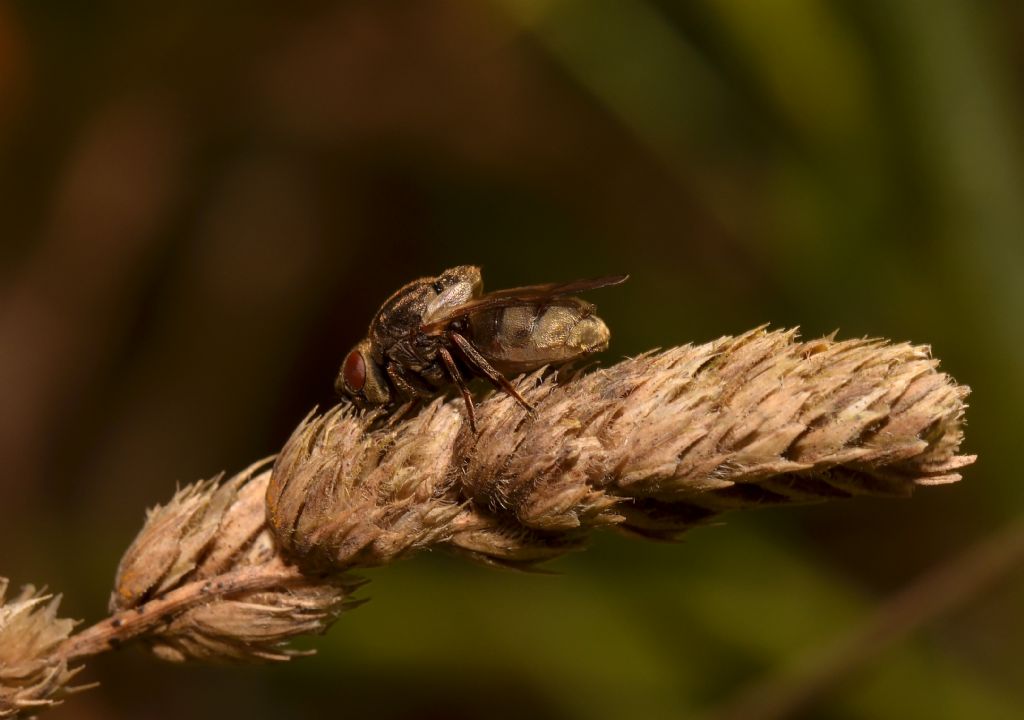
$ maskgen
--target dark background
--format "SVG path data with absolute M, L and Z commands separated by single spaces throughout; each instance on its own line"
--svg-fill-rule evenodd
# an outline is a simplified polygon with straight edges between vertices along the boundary
M 680 717 L 721 704 L 740 688 L 844 631 L 896 589 L 1019 513 L 1024 291 L 1024 10 L 1010 1 L 502 0 L 497 1 L 185 2 L 0 3 L 0 573 L 64 592 L 64 614 L 93 621 L 102 617 L 116 562 L 142 522 L 144 508 L 169 497 L 175 486 L 274 453 L 312 405 L 330 403 L 335 369 L 384 297 L 409 279 L 462 263 L 481 263 L 490 289 L 629 271 L 627 285 L 593 294 L 614 335 L 606 361 L 654 347 L 708 340 L 758 325 L 801 326 L 804 335 L 881 336 L 930 344 L 948 372 L 973 387 L 966 449 L 982 456 L 958 486 L 927 489 L 910 501 L 855 501 L 816 507 L 737 514 L 672 546 L 601 535 L 587 552 L 553 563 L 555 577 L 498 572 L 434 553 L 371 572 L 370 604 L 344 616 L 327 637 L 310 642 L 320 655 L 278 667 L 169 666 L 132 649 L 93 660 L 83 677 L 103 684 L 51 714 L 57 718 L 261 718 Z M 1024 579 L 1018 574 L 854 673 L 810 717 L 1018 718 L 1024 715 Z

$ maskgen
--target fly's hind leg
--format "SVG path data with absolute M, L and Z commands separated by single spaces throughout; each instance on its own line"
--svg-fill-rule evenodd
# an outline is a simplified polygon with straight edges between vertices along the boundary
M 490 364 L 473 346 L 466 338 L 456 332 L 448 332 L 447 337 L 454 345 L 470 368 L 485 378 L 497 388 L 502 390 L 511 396 L 525 409 L 531 413 L 535 411 L 534 407 L 527 401 L 522 396 L 507 378 Z
M 465 381 L 460 372 L 450 352 L 442 346 L 438 351 L 447 371 L 451 378 L 458 388 L 462 396 L 465 403 L 471 431 L 476 435 L 477 432 L 474 403 L 472 396 Z

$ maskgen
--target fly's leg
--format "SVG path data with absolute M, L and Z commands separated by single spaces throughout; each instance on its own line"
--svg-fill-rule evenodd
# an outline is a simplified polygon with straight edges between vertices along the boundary
M 410 400 L 415 400 L 425 395 L 426 393 L 412 384 L 401 372 L 396 364 L 390 362 L 386 369 L 387 374 L 395 389 Z
M 440 347 L 438 351 L 448 373 L 453 381 L 457 386 L 462 396 L 465 403 L 471 431 L 476 435 L 477 431 L 474 404 L 473 399 L 465 381 L 458 369 L 452 356 L 446 348 Z
M 396 364 L 392 363 L 387 365 L 386 372 L 391 383 L 398 392 L 407 398 L 407 402 L 396 411 L 390 422 L 396 422 L 405 418 L 419 406 L 423 398 L 433 395 L 429 391 L 414 384 L 412 380 L 404 375 Z
M 502 390 L 514 398 L 523 408 L 532 413 L 536 410 L 529 402 L 525 400 L 507 378 L 492 366 L 473 346 L 466 338 L 456 332 L 448 332 L 446 335 L 469 366 L 480 375 L 484 377 L 496 387 Z

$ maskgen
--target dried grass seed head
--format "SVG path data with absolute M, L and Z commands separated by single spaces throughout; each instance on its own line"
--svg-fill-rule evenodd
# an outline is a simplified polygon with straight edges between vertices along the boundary
M 610 526 L 647 537 L 671 538 L 721 512 L 737 508 L 817 501 L 860 494 L 906 496 L 917 486 L 957 481 L 959 469 L 975 458 L 958 454 L 967 390 L 939 371 L 927 348 L 875 340 L 797 340 L 795 332 L 757 329 L 742 335 L 650 353 L 560 383 L 540 371 L 518 381 L 518 389 L 537 410 L 530 415 L 505 394 L 492 394 L 477 406 L 477 434 L 464 425 L 458 403 L 433 403 L 417 416 L 378 428 L 378 416 L 355 414 L 344 405 L 301 425 L 276 463 L 268 494 L 271 525 L 286 552 L 318 568 L 384 563 L 437 542 L 504 564 L 530 564 L 578 547 L 592 528 Z
M 150 510 L 143 528 L 121 561 L 111 602 L 112 612 L 136 608 L 190 583 L 208 580 L 208 601 L 167 617 L 159 628 L 144 638 L 158 656 L 170 660 L 196 659 L 222 661 L 282 660 L 296 653 L 283 645 L 292 637 L 324 631 L 348 604 L 348 597 L 360 581 L 340 575 L 329 578 L 305 578 L 289 571 L 267 526 L 264 499 L 270 474 L 266 460 L 221 483 L 216 480 L 199 482 L 178 491 L 169 503 Z M 230 578 L 242 570 L 262 571 L 266 580 L 260 590 L 230 592 Z
M 385 564 L 411 552 L 446 540 L 453 533 L 453 522 L 461 513 L 460 500 L 448 467 L 462 422 L 461 407 L 436 400 L 413 418 L 371 430 L 380 417 L 375 413 L 356 414 L 345 404 L 300 425 L 277 458 L 267 494 L 268 520 L 284 550 L 310 570 Z
M 16 717 L 19 713 L 42 709 L 58 703 L 63 695 L 74 690 L 67 685 L 80 668 L 69 668 L 65 661 L 54 657 L 54 651 L 70 634 L 77 622 L 56 616 L 61 597 L 42 594 L 31 586 L 25 586 L 17 596 L 7 600 L 8 580 L 0 577 L 0 718 Z

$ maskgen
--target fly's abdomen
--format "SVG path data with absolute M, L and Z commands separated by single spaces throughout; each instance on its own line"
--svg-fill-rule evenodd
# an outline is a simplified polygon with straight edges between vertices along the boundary
M 563 364 L 606 349 L 609 343 L 610 333 L 604 322 L 593 314 L 593 306 L 575 298 L 568 297 L 550 300 L 543 304 L 527 303 L 486 310 L 470 317 L 470 328 L 475 347 L 503 373 L 521 373 L 549 364 L 554 365 Z

